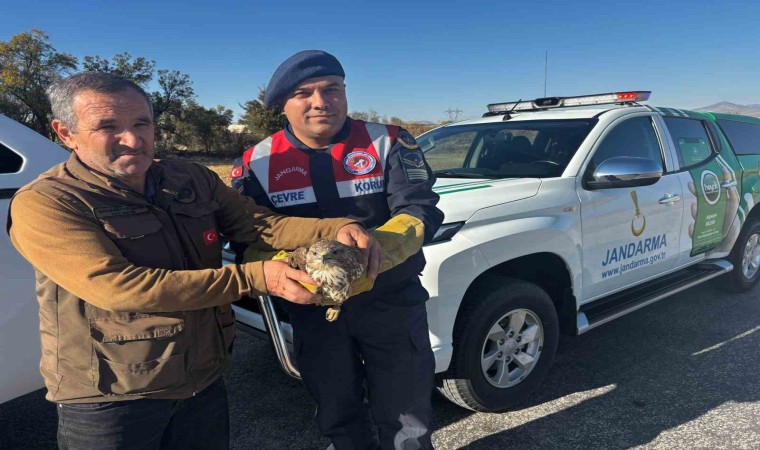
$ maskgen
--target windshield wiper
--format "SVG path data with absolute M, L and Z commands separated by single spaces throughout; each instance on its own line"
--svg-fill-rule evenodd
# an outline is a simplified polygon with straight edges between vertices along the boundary
M 486 175 L 477 173 L 457 172 L 448 170 L 446 171 L 438 171 L 434 172 L 436 176 L 441 176 L 451 178 L 492 178 Z

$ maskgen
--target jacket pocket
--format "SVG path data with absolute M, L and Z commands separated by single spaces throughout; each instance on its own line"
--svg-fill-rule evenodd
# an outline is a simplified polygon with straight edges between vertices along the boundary
M 177 317 L 161 315 L 131 314 L 123 316 L 117 316 L 90 318 L 90 333 L 93 340 L 93 371 L 99 391 L 104 394 L 139 394 L 164 391 L 180 386 L 185 383 L 184 340 L 184 319 Z
M 99 358 L 99 369 L 98 390 L 105 395 L 113 394 L 130 395 L 153 393 L 166 391 L 181 386 L 184 382 L 184 369 L 185 365 L 183 355 L 179 354 L 166 358 L 139 363 L 119 363 Z
M 113 238 L 120 239 L 127 239 L 134 240 L 155 233 L 162 228 L 160 221 L 151 213 L 114 217 L 101 220 L 105 229 Z
M 221 256 L 222 244 L 214 213 L 219 207 L 219 203 L 212 201 L 187 204 L 175 203 L 172 206 L 178 225 L 182 229 L 183 238 L 195 252 L 202 268 L 214 268 L 221 267 Z
M 162 225 L 158 218 L 151 213 L 144 213 L 135 215 L 111 217 L 101 220 L 104 229 L 109 237 L 121 251 L 124 256 L 131 262 L 136 265 L 156 268 L 161 267 L 172 267 L 173 265 L 169 250 L 162 232 Z

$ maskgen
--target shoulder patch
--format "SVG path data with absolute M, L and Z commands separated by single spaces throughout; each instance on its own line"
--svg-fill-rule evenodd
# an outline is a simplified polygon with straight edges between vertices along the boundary
M 418 149 L 419 147 L 415 139 L 408 131 L 403 128 L 400 128 L 398 133 L 397 140 L 402 146 L 408 149 Z
M 232 166 L 230 177 L 231 179 L 243 177 L 244 173 L 244 165 L 243 158 L 239 157 L 234 160 Z
M 427 169 L 422 152 L 418 148 L 412 149 L 406 148 L 408 149 L 402 149 L 399 153 L 404 170 L 406 174 L 407 180 L 410 183 L 418 183 L 428 180 L 428 174 Z

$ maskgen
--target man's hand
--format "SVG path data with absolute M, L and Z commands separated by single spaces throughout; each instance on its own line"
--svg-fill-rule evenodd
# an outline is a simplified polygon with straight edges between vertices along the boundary
M 320 295 L 312 293 L 297 282 L 299 281 L 314 285 L 320 284 L 313 280 L 304 272 L 290 267 L 287 263 L 280 261 L 268 260 L 263 263 L 264 273 L 267 290 L 271 295 L 277 296 L 294 303 L 301 304 L 312 304 L 320 302 L 322 298 Z
M 375 280 L 379 272 L 384 257 L 382 248 L 377 240 L 373 237 L 359 224 L 354 223 L 341 227 L 336 235 L 336 240 L 346 245 L 355 246 L 362 250 L 363 262 L 367 270 L 367 277 L 371 280 Z

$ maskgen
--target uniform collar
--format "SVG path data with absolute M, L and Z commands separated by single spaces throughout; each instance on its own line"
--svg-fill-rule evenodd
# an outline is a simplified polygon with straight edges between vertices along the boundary
M 287 124 L 284 129 L 285 136 L 292 145 L 297 148 L 306 152 L 313 152 L 326 150 L 324 148 L 314 149 L 301 142 L 293 133 L 290 124 Z M 341 129 L 332 139 L 330 145 L 343 141 L 349 134 L 352 126 L 352 119 L 348 116 Z

